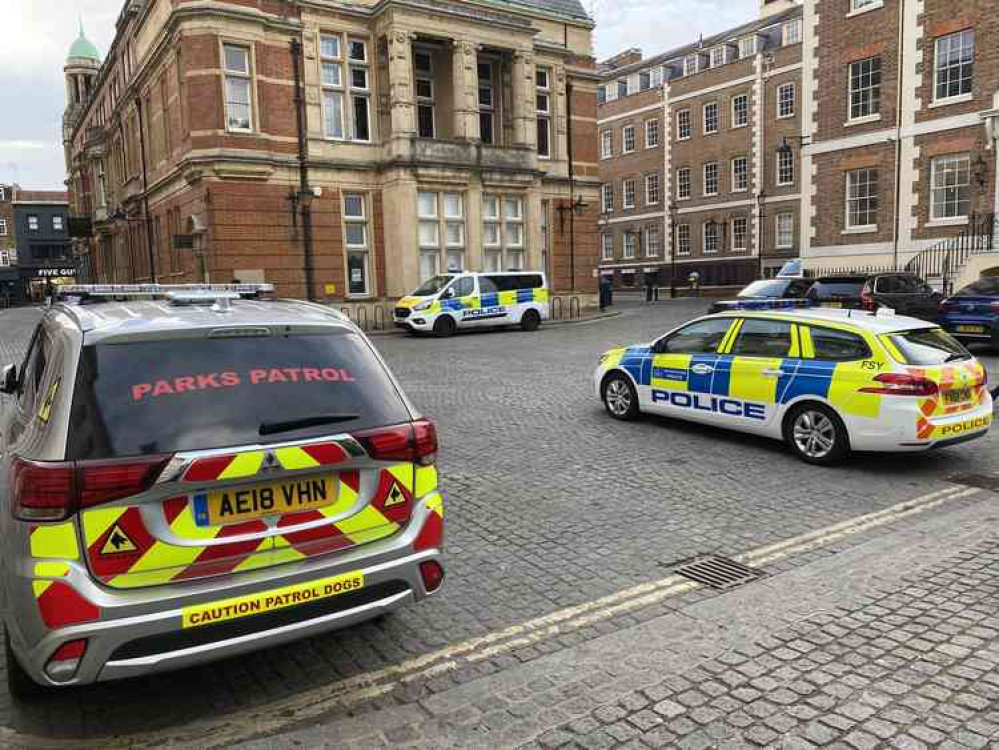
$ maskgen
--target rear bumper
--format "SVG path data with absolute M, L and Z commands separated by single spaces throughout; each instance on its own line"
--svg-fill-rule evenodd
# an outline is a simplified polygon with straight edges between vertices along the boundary
M 432 494 L 416 505 L 410 524 L 395 536 L 345 552 L 275 567 L 183 584 L 124 591 L 109 589 L 93 582 L 81 564 L 72 564 L 65 580 L 83 598 L 100 608 L 100 617 L 95 621 L 49 630 L 38 627 L 30 571 L 13 572 L 14 597 L 7 612 L 7 626 L 18 661 L 38 684 L 67 686 L 139 676 L 178 669 L 262 649 L 331 630 L 351 626 L 431 595 L 425 588 L 419 564 L 430 561 L 442 562 L 442 548 L 416 551 L 413 545 L 432 512 L 426 501 L 437 496 Z M 184 610 L 193 606 L 218 604 L 234 599 L 253 598 L 276 590 L 358 572 L 365 578 L 362 590 L 199 627 L 184 627 Z M 56 684 L 45 673 L 45 664 L 63 643 L 87 638 L 87 650 L 73 678 Z

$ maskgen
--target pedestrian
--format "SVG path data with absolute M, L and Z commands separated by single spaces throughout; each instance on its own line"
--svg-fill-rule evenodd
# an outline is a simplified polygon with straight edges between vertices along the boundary
M 695 270 L 689 274 L 688 279 L 690 287 L 692 291 L 693 296 L 698 297 L 699 295 L 700 280 L 700 276 L 699 272 Z

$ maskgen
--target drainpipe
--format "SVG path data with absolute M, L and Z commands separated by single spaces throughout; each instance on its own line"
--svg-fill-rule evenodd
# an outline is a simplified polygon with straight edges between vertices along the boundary
M 900 0 L 898 12 L 898 61 L 895 135 L 894 221 L 893 226 L 893 270 L 899 270 L 899 248 L 901 225 L 900 209 L 901 211 L 902 129 L 903 85 L 905 66 L 904 31 L 905 15 L 905 0 Z
M 569 214 L 570 228 L 570 291 L 575 293 L 575 236 L 574 229 L 575 207 L 575 194 L 573 138 L 572 131 L 572 106 L 573 84 L 567 81 L 566 88 L 567 128 L 567 144 L 570 208 Z
M 302 213 L 304 271 L 306 287 L 306 298 L 310 301 L 314 301 L 313 245 L 313 230 L 311 208 L 312 191 L 309 181 L 308 148 L 305 118 L 305 100 L 302 84 L 302 42 L 296 37 L 291 43 L 291 52 L 293 60 L 296 115 L 297 124 L 299 171 L 299 200 L 297 204 Z
M 136 95 L 135 104 L 137 109 L 139 130 L 140 155 L 142 167 L 143 191 L 143 201 L 144 221 L 146 228 L 147 245 L 151 282 L 157 283 L 156 265 L 153 230 L 149 207 L 149 192 L 146 153 L 144 134 L 144 122 L 141 98 Z

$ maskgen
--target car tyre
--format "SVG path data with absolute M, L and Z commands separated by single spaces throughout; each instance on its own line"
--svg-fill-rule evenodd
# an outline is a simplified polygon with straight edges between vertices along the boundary
M 850 454 L 849 436 L 844 423 L 834 411 L 825 405 L 816 403 L 806 403 L 795 406 L 784 420 L 784 437 L 791 450 L 802 460 L 813 465 L 826 466 L 834 465 L 844 460 Z
M 35 682 L 21 666 L 13 652 L 9 636 L 5 631 L 4 640 L 8 691 L 10 695 L 21 702 L 30 702 L 39 700 L 50 693 L 49 689 Z
M 442 315 L 435 323 L 433 327 L 433 332 L 436 337 L 441 338 L 446 338 L 454 335 L 457 327 L 454 319 L 448 315 Z
M 602 393 L 602 399 L 607 411 L 613 418 L 623 421 L 631 421 L 637 419 L 640 414 L 637 391 L 628 377 L 618 371 L 607 376 L 603 382 Z
M 539 314 L 536 310 L 528 310 L 523 315 L 521 319 L 521 327 L 524 332 L 532 332 L 537 331 L 541 324 L 541 318 Z

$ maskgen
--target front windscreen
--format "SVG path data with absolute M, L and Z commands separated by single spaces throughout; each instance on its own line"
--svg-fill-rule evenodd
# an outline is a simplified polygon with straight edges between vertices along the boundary
M 83 348 L 74 397 L 67 450 L 68 460 L 98 459 L 199 450 L 297 440 L 407 422 L 412 416 L 379 360 L 360 336 L 348 333 L 331 334 L 213 339 L 190 339 L 90 345 Z
M 454 276 L 446 275 L 441 276 L 436 276 L 429 279 L 422 284 L 413 292 L 411 296 L 423 297 L 435 295 L 445 288 L 445 286 L 453 280 Z

